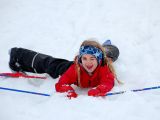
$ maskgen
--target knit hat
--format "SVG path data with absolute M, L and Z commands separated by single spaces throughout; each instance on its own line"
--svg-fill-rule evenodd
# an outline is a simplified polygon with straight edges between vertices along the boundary
M 78 57 L 80 62 L 82 60 L 80 60 L 82 56 L 82 55 L 87 54 L 89 54 L 95 56 L 99 64 L 102 59 L 103 54 L 101 50 L 99 48 L 92 46 L 88 46 L 90 45 L 86 46 L 81 46 L 79 52 L 79 56 Z

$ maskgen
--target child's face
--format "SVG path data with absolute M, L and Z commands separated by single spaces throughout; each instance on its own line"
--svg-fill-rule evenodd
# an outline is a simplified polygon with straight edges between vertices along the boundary
M 96 68 L 98 65 L 98 63 L 96 57 L 92 55 L 88 54 L 84 54 L 84 56 L 83 54 L 81 58 L 82 64 L 82 65 L 84 68 L 88 73 L 92 73 Z

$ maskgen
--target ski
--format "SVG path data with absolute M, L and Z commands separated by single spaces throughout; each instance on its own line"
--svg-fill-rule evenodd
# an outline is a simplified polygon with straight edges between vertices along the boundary
M 42 79 L 47 79 L 47 77 L 38 76 L 30 75 L 25 74 L 20 72 L 15 72 L 17 73 L 0 73 L 0 77 L 4 77 L 17 78 L 29 78 Z

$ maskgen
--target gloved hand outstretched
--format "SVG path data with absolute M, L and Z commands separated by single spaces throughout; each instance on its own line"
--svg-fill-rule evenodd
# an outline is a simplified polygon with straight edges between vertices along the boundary
M 72 98 L 76 98 L 78 96 L 77 93 L 73 90 L 71 90 L 67 92 L 67 96 L 70 100 Z
M 107 90 L 106 86 L 102 85 L 100 85 L 95 88 L 90 89 L 88 92 L 88 96 L 92 96 L 96 97 L 101 96 L 105 96 L 106 94 L 106 90 Z
M 62 85 L 58 83 L 56 83 L 55 87 L 57 92 L 59 92 L 64 93 L 62 92 L 67 92 L 67 96 L 69 99 L 74 98 L 76 98 L 78 96 L 76 92 L 74 90 L 70 85 L 65 85 L 67 84 Z
M 71 89 L 71 91 L 74 90 L 70 85 L 65 84 L 63 85 L 59 83 L 56 83 L 55 88 L 57 92 L 61 92 L 61 93 L 70 91 Z

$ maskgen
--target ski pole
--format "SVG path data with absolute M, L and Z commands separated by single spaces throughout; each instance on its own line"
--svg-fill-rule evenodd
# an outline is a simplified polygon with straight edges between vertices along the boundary
M 4 90 L 17 92 L 24 93 L 37 95 L 46 96 L 52 96 L 50 94 L 42 93 L 30 91 L 23 90 L 17 89 L 8 88 L 4 87 L 0 87 L 1 90 Z
M 150 87 L 139 89 L 135 89 L 129 91 L 133 92 L 137 92 L 151 90 L 156 89 L 160 89 L 160 86 L 155 86 L 154 87 Z M 106 96 L 117 95 L 118 94 L 122 94 L 128 91 L 118 91 L 120 92 L 115 92 L 107 93 Z
M 5 90 L 17 92 L 24 93 L 32 94 L 36 95 L 47 96 L 52 96 L 49 94 L 36 92 L 23 90 L 18 89 L 14 89 L 10 88 L 0 87 L 1 90 Z M 150 87 L 139 89 L 135 89 L 129 91 L 133 92 L 137 92 L 151 90 L 156 89 L 160 89 L 160 86 L 156 86 L 154 87 Z M 125 93 L 126 92 L 128 91 L 120 91 L 118 92 L 111 92 L 106 94 L 106 96 L 116 95 Z

